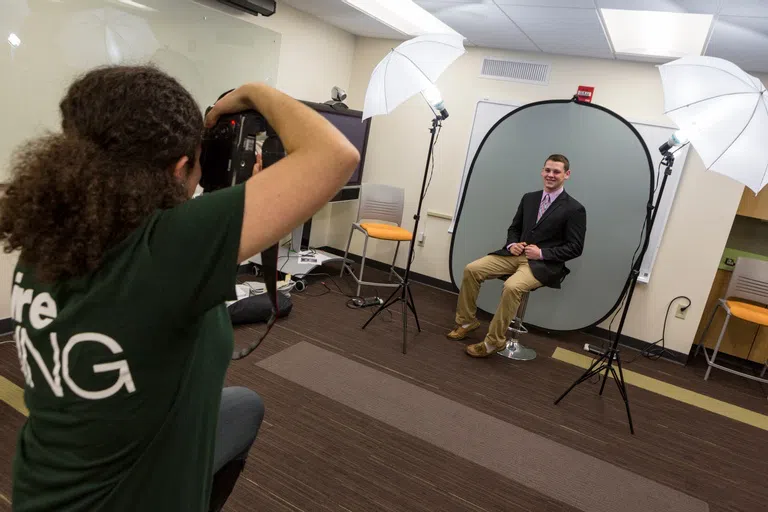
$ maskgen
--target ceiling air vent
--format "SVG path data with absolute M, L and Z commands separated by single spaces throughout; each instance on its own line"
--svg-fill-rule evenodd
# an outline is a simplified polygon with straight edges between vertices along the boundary
M 481 78 L 512 81 L 544 85 L 548 85 L 551 66 L 550 64 L 514 60 L 510 60 L 491 58 L 485 58 L 482 65 Z

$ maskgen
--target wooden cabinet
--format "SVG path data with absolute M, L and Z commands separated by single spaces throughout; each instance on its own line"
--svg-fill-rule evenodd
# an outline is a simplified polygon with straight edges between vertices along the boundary
M 733 317 L 732 316 L 720 347 L 720 352 L 761 363 L 765 362 L 768 357 L 768 326 L 761 327 L 756 324 Z M 717 301 L 725 295 L 732 273 L 725 270 L 718 270 L 694 341 L 698 343 L 716 305 Z M 725 311 L 719 307 L 704 341 L 704 345 L 709 348 L 713 348 L 720 334 L 725 318 Z
M 764 188 L 756 197 L 752 190 L 747 187 L 745 187 L 739 207 L 736 214 L 739 215 L 756 218 L 764 220 L 768 220 L 768 187 Z
M 760 363 L 764 363 L 768 361 L 768 327 L 762 327 L 759 331 L 749 355 L 747 359 Z

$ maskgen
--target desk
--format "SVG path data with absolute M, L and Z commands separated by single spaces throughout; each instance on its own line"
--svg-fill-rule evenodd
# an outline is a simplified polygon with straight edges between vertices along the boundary
M 317 267 L 330 262 L 342 262 L 345 258 L 323 251 L 312 251 L 311 255 L 307 254 L 310 242 L 312 218 L 292 231 L 290 248 L 281 247 L 278 259 L 278 270 L 283 273 L 294 275 L 303 275 L 309 273 Z M 329 202 L 333 203 L 354 201 L 359 200 L 361 185 L 350 185 L 342 188 Z M 305 255 L 317 258 L 317 263 L 302 263 L 300 258 Z M 257 265 L 261 265 L 261 254 L 246 260 Z
M 321 251 L 307 251 L 295 252 L 292 248 L 284 247 L 280 247 L 277 265 L 278 270 L 282 273 L 294 276 L 302 276 L 309 273 L 319 266 L 336 261 L 340 262 L 344 260 L 343 257 Z M 261 266 L 261 253 L 246 261 Z M 303 256 L 314 258 L 316 261 L 312 263 L 304 263 L 301 261 Z

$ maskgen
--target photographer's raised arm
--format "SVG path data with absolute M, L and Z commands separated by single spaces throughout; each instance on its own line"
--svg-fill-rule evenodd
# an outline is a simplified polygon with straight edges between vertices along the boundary
M 206 126 L 212 126 L 220 115 L 251 109 L 259 110 L 278 134 L 286 151 L 286 157 L 250 178 L 246 183 L 244 214 L 238 260 L 243 261 L 277 242 L 296 226 L 306 221 L 325 204 L 344 186 L 359 163 L 359 153 L 340 132 L 316 112 L 277 90 L 262 84 L 249 84 L 239 88 L 218 101 L 206 118 Z

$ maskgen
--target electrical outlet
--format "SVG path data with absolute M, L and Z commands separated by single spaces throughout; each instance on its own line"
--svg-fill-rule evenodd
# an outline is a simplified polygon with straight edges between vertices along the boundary
M 687 308 L 683 310 L 683 305 L 678 305 L 676 314 L 676 318 L 680 319 L 684 319 L 686 318 Z
M 424 231 L 420 232 L 417 238 L 417 242 L 419 246 L 424 246 L 425 239 L 426 237 Z

